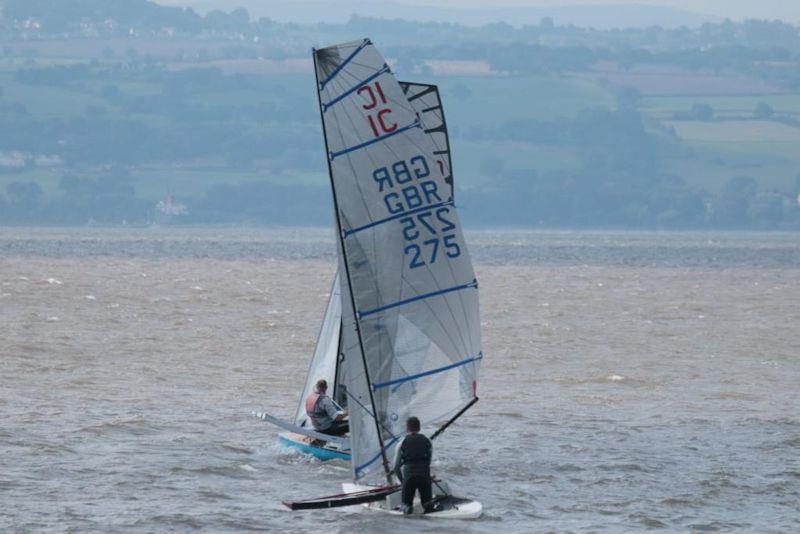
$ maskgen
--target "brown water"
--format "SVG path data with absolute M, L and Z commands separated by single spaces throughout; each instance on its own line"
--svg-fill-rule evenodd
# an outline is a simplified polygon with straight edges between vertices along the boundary
M 601 234 L 486 232 L 469 235 L 481 287 L 485 360 L 478 391 L 482 400 L 435 444 L 435 470 L 484 503 L 486 516 L 472 523 L 448 523 L 377 516 L 361 511 L 288 512 L 279 500 L 335 493 L 348 475 L 345 465 L 307 459 L 277 447 L 274 429 L 248 415 L 254 408 L 287 417 L 294 411 L 336 264 L 329 230 L 52 230 L 0 229 L 0 530 L 233 530 L 256 529 L 368 531 L 626 531 L 650 528 L 797 532 L 800 520 L 800 235 Z

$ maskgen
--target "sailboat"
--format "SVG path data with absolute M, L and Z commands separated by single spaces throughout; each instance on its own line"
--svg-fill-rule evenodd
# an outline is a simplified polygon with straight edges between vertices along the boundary
M 351 433 L 348 439 L 326 437 L 304 426 L 304 409 L 299 407 L 293 424 L 262 414 L 263 418 L 301 436 L 336 444 L 349 458 L 353 482 L 343 484 L 344 494 L 285 503 L 292 509 L 344 506 L 361 503 L 381 512 L 395 513 L 400 498 L 388 460 L 405 433 L 405 420 L 416 415 L 433 440 L 477 401 L 477 378 L 483 354 L 481 350 L 478 286 L 454 204 L 447 132 L 438 91 L 432 86 L 398 82 L 387 63 L 368 38 L 313 51 L 313 56 L 335 214 L 339 268 L 301 401 L 319 377 L 334 377 L 333 399 L 348 406 Z M 437 480 L 433 492 L 440 505 L 438 517 L 477 517 L 483 508 L 477 501 L 453 498 L 445 481 Z
M 263 412 L 253 412 L 257 417 L 282 427 L 285 431 L 279 434 L 278 439 L 281 444 L 322 460 L 350 460 L 349 441 L 345 438 L 322 435 L 313 431 L 305 407 L 305 399 L 311 394 L 318 379 L 325 379 L 328 384 L 332 384 L 332 398 L 339 406 L 348 406 L 348 401 L 343 379 L 344 366 L 339 365 L 345 356 L 341 349 L 341 301 L 340 274 L 336 271 L 315 348 L 292 422 L 288 424 Z M 449 198 L 454 198 L 451 149 L 443 105 L 438 86 L 432 84 L 400 81 L 400 86 L 410 105 L 421 119 L 423 129 L 432 145 L 435 162 L 449 188 Z

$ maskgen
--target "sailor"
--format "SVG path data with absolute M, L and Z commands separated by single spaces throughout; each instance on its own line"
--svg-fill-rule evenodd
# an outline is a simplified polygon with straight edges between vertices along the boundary
M 323 379 L 319 379 L 316 383 L 314 392 L 309 395 L 305 401 L 306 412 L 315 430 L 322 433 L 335 436 L 340 436 L 349 432 L 349 423 L 345 419 L 347 416 L 347 411 L 338 406 L 327 394 L 327 381 Z
M 402 483 L 403 514 L 411 514 L 413 510 L 413 501 L 415 493 L 419 491 L 420 497 L 425 513 L 433 511 L 433 505 L 431 501 L 432 491 L 432 485 L 430 473 L 430 466 L 432 455 L 432 443 L 426 436 L 420 433 L 420 420 L 414 416 L 407 418 L 406 425 L 407 434 L 395 451 L 394 465 L 395 473 Z

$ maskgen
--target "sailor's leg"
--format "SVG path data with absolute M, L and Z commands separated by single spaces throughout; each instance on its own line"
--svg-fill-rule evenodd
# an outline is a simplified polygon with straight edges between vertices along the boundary
M 345 421 L 339 421 L 337 422 L 333 422 L 330 427 L 323 430 L 318 430 L 318 432 L 333 436 L 341 436 L 349 432 L 349 423 Z
M 421 502 L 425 513 L 429 512 L 434 511 L 431 503 L 432 497 L 432 484 L 430 476 L 420 476 L 419 479 L 419 489 Z
M 413 500 L 417 487 L 415 481 L 415 477 L 411 476 L 406 478 L 403 481 L 402 492 L 403 514 L 411 514 L 413 510 Z
M 338 421 L 334 422 L 334 426 L 336 433 L 335 435 L 340 436 L 347 434 L 349 431 L 349 421 Z

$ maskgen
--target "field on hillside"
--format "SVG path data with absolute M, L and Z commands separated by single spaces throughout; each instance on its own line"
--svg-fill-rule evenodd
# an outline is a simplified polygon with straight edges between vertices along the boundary
M 0 58 L 0 107 L 31 126 L 25 137 L 39 145 L 39 157 L 65 149 L 65 157 L 40 165 L 32 153 L 21 153 L 27 164 L 12 166 L 19 153 L 0 151 L 0 195 L 14 182 L 36 182 L 48 200 L 63 198 L 62 178 L 67 175 L 98 184 L 111 179 L 134 191 L 136 197 L 153 204 L 169 193 L 192 203 L 205 199 L 210 188 L 219 185 L 231 186 L 239 196 L 253 185 L 328 187 L 312 76 L 306 57 L 292 60 L 169 60 L 127 70 L 116 53 L 87 64 L 87 74 L 66 74 L 63 80 L 20 76 L 20 71 L 76 65 L 75 57 L 87 51 L 90 42 L 68 45 L 51 58 L 44 55 L 55 50 L 53 42 L 39 43 L 29 59 Z M 578 176 L 587 169 L 585 155 L 576 143 L 575 120 L 583 110 L 617 109 L 619 84 L 632 75 L 648 78 L 652 84 L 634 84 L 642 91 L 636 105 L 646 129 L 639 134 L 667 147 L 656 155 L 658 176 L 677 176 L 690 188 L 718 195 L 734 177 L 752 177 L 763 190 L 793 194 L 800 170 L 800 129 L 791 122 L 800 118 L 800 94 L 778 94 L 772 87 L 759 88 L 749 80 L 698 73 L 637 70 L 614 73 L 616 78 L 570 74 L 502 75 L 479 70 L 467 76 L 463 62 L 438 61 L 433 75 L 397 72 L 398 79 L 439 84 L 450 128 L 457 188 L 474 192 L 497 191 L 515 181 L 562 171 Z M 129 127 L 130 145 L 114 148 L 121 154 L 138 146 L 137 130 L 148 136 L 154 158 L 119 164 L 101 163 L 104 143 L 115 144 L 120 126 Z M 175 150 L 194 155 L 183 158 L 156 150 L 161 138 L 175 145 Z M 712 109 L 711 120 L 689 120 L 698 104 Z M 558 130 L 561 136 L 547 142 L 533 141 L 549 128 Z M 611 158 L 624 174 L 625 150 Z M 756 118 L 756 107 L 768 105 L 772 116 Z M 592 124 L 594 135 L 608 135 L 603 124 Z M 57 140 L 46 136 L 61 127 L 67 136 Z M 14 133 L 6 132 L 9 146 L 14 146 Z M 100 156 L 91 153 L 96 142 Z M 516 125 L 512 136 L 504 130 Z M 81 162 L 84 153 L 95 157 Z M 610 169 L 609 183 L 616 178 Z

